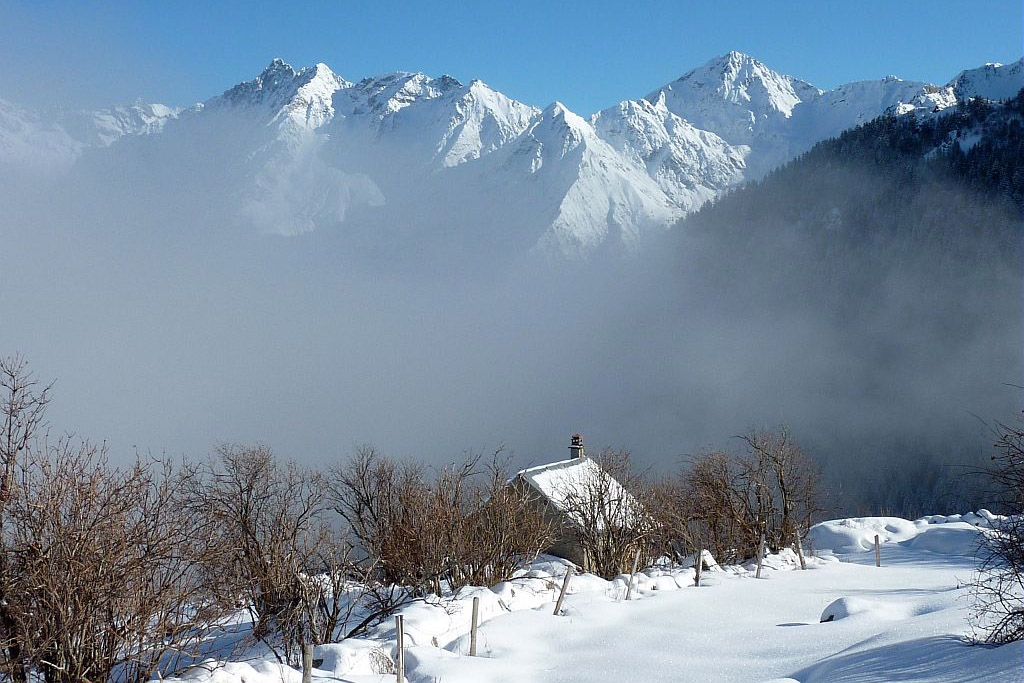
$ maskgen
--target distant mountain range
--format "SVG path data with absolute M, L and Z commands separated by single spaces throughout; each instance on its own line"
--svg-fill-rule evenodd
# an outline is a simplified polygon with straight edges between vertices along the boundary
M 168 121 L 176 118 L 183 110 L 159 104 L 149 104 L 139 101 L 131 105 L 91 111 L 33 111 L 0 99 L 0 164 L 30 172 L 65 172 L 85 150 L 98 147 L 106 147 L 124 137 L 150 134 L 160 132 Z
M 435 235 L 578 259 L 603 250 L 631 251 L 732 186 L 763 175 L 823 140 L 887 112 L 935 114 L 969 98 L 1006 99 L 1024 87 L 1024 59 L 1007 66 L 992 64 L 962 72 L 943 87 L 889 77 L 846 84 L 828 91 L 776 72 L 746 54 L 731 52 L 644 96 L 583 117 L 557 102 L 541 109 L 508 98 L 477 79 L 465 85 L 452 77 L 399 72 L 350 83 L 323 64 L 297 70 L 276 59 L 257 77 L 187 110 L 143 103 L 91 112 L 34 112 L 0 100 L 0 171 L 48 179 L 74 173 L 84 159 L 102 159 L 105 168 L 160 169 L 161 177 L 191 182 L 181 159 L 216 170 L 218 202 L 222 196 L 237 220 L 266 232 L 294 235 L 327 228 L 349 230 L 371 241 L 390 234 L 414 244 L 430 242 Z

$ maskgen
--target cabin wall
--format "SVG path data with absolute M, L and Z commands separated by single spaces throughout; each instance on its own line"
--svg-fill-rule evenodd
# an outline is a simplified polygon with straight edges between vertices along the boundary
M 530 504 L 534 506 L 541 514 L 544 520 L 553 526 L 555 530 L 555 540 L 544 552 L 570 561 L 586 570 L 589 569 L 582 546 L 577 542 L 574 527 L 565 514 L 559 510 L 522 478 L 518 478 L 511 484 L 521 489 L 525 488 L 529 495 Z

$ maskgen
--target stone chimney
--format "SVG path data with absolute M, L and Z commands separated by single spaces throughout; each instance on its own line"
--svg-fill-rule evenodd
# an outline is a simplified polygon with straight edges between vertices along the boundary
M 574 459 L 577 458 L 585 458 L 585 451 L 582 434 L 572 434 L 571 443 L 569 447 L 570 453 L 570 457 Z

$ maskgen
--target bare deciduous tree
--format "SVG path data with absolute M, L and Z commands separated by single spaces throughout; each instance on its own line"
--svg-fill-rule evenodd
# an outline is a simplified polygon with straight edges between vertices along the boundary
M 738 562 L 755 556 L 762 534 L 769 548 L 776 551 L 795 543 L 807 533 L 813 517 L 820 511 L 818 468 L 796 442 L 786 426 L 774 430 L 758 430 L 749 432 L 740 438 L 746 446 L 745 453 L 710 451 L 695 456 L 688 470 L 659 487 L 654 513 L 661 523 L 662 547 L 669 551 L 675 546 L 685 546 L 688 553 L 707 547 L 721 562 Z
M 221 603 L 241 606 L 250 611 L 253 622 L 253 635 L 293 664 L 299 663 L 303 646 L 330 642 L 356 611 L 362 588 L 349 556 L 351 548 L 329 523 L 323 478 L 315 471 L 276 461 L 268 447 L 228 445 L 218 448 L 218 462 L 197 471 L 189 482 L 193 510 L 208 520 L 215 534 L 217 551 L 207 556 L 205 570 L 219 581 Z
M 481 456 L 471 456 L 462 463 L 443 468 L 431 479 L 421 466 L 397 463 L 370 446 L 363 446 L 345 463 L 332 469 L 330 486 L 334 508 L 347 520 L 375 580 L 380 610 L 384 615 L 409 598 L 455 591 L 466 585 L 490 585 L 510 578 L 516 570 L 533 560 L 551 541 L 552 529 L 523 490 L 508 486 L 509 471 L 500 449 L 487 467 L 481 466 Z
M 760 532 L 758 498 L 752 494 L 751 469 L 743 465 L 739 457 L 722 451 L 710 451 L 696 456 L 690 470 L 681 475 L 678 499 L 685 515 L 701 535 L 699 539 L 719 560 L 728 563 L 737 562 L 755 555 Z
M 767 543 L 773 551 L 794 545 L 798 535 L 806 532 L 814 515 L 820 511 L 819 488 L 820 475 L 816 465 L 794 439 L 789 428 L 783 425 L 774 430 L 763 429 L 752 431 L 741 437 L 748 447 L 747 468 L 755 489 L 754 496 L 758 500 L 757 517 L 763 526 Z
M 12 576 L 11 611 L 16 627 L 22 666 L 38 672 L 49 683 L 78 683 L 85 680 L 106 681 L 115 673 L 125 681 L 147 681 L 156 673 L 167 675 L 190 663 L 200 644 L 223 615 L 212 602 L 198 570 L 200 558 L 209 550 L 193 519 L 185 512 L 178 495 L 178 475 L 168 467 L 139 463 L 126 471 L 108 468 L 104 449 L 85 443 L 75 446 L 66 438 L 54 446 L 41 448 L 18 472 L 17 492 L 8 504 L 9 524 L 5 538 Z
M 992 531 L 983 536 L 979 550 L 979 564 L 973 585 L 972 622 L 979 634 L 979 639 L 994 644 L 1001 644 L 1024 639 L 1024 428 L 1004 425 L 997 425 L 998 434 L 991 467 L 987 473 L 996 487 L 995 495 L 1007 516 L 994 525 Z
M 13 492 L 15 474 L 33 440 L 37 438 L 44 425 L 45 410 L 50 400 L 51 385 L 41 386 L 29 370 L 26 359 L 20 356 L 0 357 L 0 478 L 0 539 L 5 536 L 7 511 Z M 0 641 L 4 650 L 7 674 L 18 683 L 26 680 L 17 625 L 11 612 L 10 594 L 12 579 L 8 553 L 0 551 Z
M 510 579 L 516 571 L 535 559 L 553 541 L 553 528 L 534 504 L 528 491 L 509 485 L 510 472 L 499 451 L 488 466 L 476 473 L 476 458 L 472 458 L 460 468 L 450 467 L 442 471 L 433 485 L 436 503 L 433 519 L 442 522 L 433 533 L 448 542 L 444 576 L 448 590 L 455 591 L 468 585 L 489 586 Z

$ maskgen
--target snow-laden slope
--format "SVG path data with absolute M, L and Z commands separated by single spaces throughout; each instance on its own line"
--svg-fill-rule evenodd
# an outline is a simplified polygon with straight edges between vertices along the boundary
M 504 146 L 520 134 L 539 113 L 537 109 L 511 99 L 476 79 L 467 86 L 448 75 L 433 79 L 421 73 L 399 72 L 364 80 L 337 96 L 338 116 L 334 129 L 339 134 L 361 136 L 362 141 L 386 142 L 399 147 L 420 164 L 435 168 L 453 166 L 476 159 Z
M 74 139 L 89 147 L 106 147 L 124 137 L 160 133 L 166 124 L 180 115 L 183 110 L 156 103 L 145 103 L 140 100 L 130 105 L 85 112 L 73 112 L 63 116 L 59 120 L 62 125 Z
M 643 168 L 622 157 L 613 147 L 600 138 L 591 124 L 558 102 L 543 111 L 514 143 L 505 167 L 517 174 L 529 174 L 535 183 L 554 190 L 547 198 L 554 206 L 554 218 L 538 240 L 537 247 L 543 251 L 575 258 L 583 257 L 606 244 L 616 244 L 630 248 L 636 247 L 649 230 L 667 227 L 676 214 L 664 194 Z
M 879 80 L 860 81 L 842 85 L 800 105 L 795 111 L 791 136 L 793 152 L 799 153 L 809 148 L 818 141 L 836 136 L 844 130 L 870 121 L 897 104 L 911 101 L 936 89 L 922 82 L 905 81 L 895 76 L 888 76 Z
M 964 582 L 975 568 L 971 548 L 985 530 L 967 515 L 911 521 L 894 518 L 865 518 L 827 522 L 812 529 L 819 556 L 808 558 L 807 571 L 800 571 L 792 549 L 767 557 L 761 579 L 755 578 L 754 565 L 713 567 L 702 574 L 701 587 L 694 587 L 692 568 L 675 566 L 655 567 L 608 581 L 587 573 L 572 576 L 560 614 L 552 614 L 566 568 L 563 560 L 540 561 L 511 580 L 489 588 L 467 588 L 445 600 L 419 602 L 403 609 L 406 680 L 478 683 L 505 681 L 610 683 L 673 680 L 802 683 L 855 680 L 861 683 L 973 681 L 977 683 L 1021 683 L 1022 642 L 991 649 L 968 643 L 970 596 Z M 316 647 L 313 681 L 381 682 L 395 680 L 395 672 L 385 672 L 396 653 L 396 632 L 390 620 L 370 630 L 369 636 Z M 231 662 L 208 662 L 173 680 L 177 683 L 299 683 L 302 673 L 258 651 L 232 653 Z M 848 542 L 851 535 L 882 532 L 881 567 L 874 567 L 874 550 Z M 474 598 L 479 602 L 478 657 L 468 656 L 470 616 Z M 634 584 L 631 601 L 623 600 L 629 580 Z
M 699 129 L 670 111 L 663 96 L 652 102 L 644 100 L 628 100 L 596 114 L 592 120 L 598 136 L 636 165 L 642 167 L 657 184 L 676 212 L 691 212 L 718 194 L 722 189 L 741 181 L 746 167 L 745 158 L 749 150 L 748 146 L 731 146 L 715 133 Z

